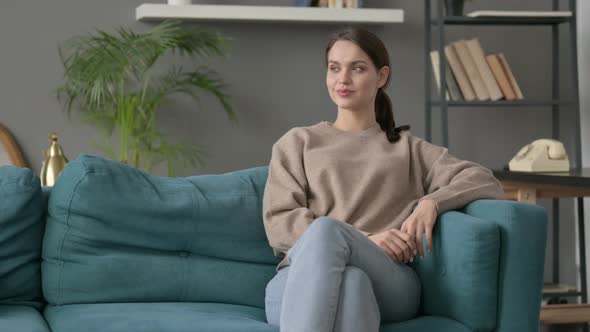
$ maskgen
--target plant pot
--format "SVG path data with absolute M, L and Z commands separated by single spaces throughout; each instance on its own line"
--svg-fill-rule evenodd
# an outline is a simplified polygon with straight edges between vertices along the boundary
M 445 2 L 446 12 L 447 16 L 463 16 L 463 10 L 464 0 L 445 0 Z

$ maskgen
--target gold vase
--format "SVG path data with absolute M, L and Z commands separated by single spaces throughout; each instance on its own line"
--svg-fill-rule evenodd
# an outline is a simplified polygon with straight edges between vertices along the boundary
M 56 133 L 51 133 L 49 136 L 50 142 L 50 146 L 47 151 L 43 150 L 44 160 L 42 163 L 42 167 L 40 177 L 42 186 L 53 186 L 59 174 L 63 169 L 68 161 L 64 154 L 61 146 L 57 142 L 58 138 Z

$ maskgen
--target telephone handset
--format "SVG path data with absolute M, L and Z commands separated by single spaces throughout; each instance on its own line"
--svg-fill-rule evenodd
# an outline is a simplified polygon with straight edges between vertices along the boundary
M 538 139 L 520 149 L 514 158 L 509 162 L 509 170 L 514 171 L 541 172 L 562 172 L 569 171 L 570 167 L 568 156 L 562 143 L 553 139 Z

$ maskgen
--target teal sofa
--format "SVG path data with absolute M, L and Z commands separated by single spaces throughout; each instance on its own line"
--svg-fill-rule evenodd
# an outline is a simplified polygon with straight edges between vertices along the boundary
M 278 328 L 265 323 L 264 302 L 265 286 L 275 273 L 276 258 L 268 244 L 261 218 L 262 199 L 268 168 L 258 167 L 224 174 L 174 178 L 151 176 L 123 164 L 84 154 L 66 166 L 52 189 L 41 188 L 39 180 L 30 170 L 8 166 L 0 167 L 0 331 L 25 332 L 161 332 L 278 332 Z M 413 264 L 422 281 L 421 315 L 411 321 L 382 324 L 383 332 L 404 331 L 537 331 L 539 316 L 546 234 L 546 214 L 544 208 L 508 201 L 479 200 L 470 204 L 463 209 L 442 214 L 436 225 L 432 253 Z

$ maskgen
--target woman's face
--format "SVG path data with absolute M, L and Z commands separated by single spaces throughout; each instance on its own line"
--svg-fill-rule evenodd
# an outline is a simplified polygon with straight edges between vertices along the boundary
M 341 40 L 334 43 L 328 54 L 328 65 L 326 79 L 327 87 L 331 98 L 339 109 L 346 109 L 356 111 L 360 111 L 368 109 L 374 110 L 375 97 L 378 89 L 385 84 L 389 73 L 389 69 L 386 65 L 378 71 L 367 54 L 352 41 Z

